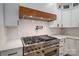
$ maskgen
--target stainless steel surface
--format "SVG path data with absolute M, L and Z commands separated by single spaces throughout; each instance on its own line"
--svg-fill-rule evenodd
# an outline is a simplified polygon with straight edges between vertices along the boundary
M 24 46 L 23 51 L 24 55 L 29 56 L 46 56 L 59 55 L 58 51 L 59 53 L 59 39 L 55 38 L 56 37 L 51 37 L 47 35 L 41 35 L 39 36 L 25 37 L 22 38 L 22 41 Z
M 22 37 L 22 41 L 24 45 L 35 44 L 35 43 L 44 42 L 52 40 L 57 40 L 57 38 L 48 36 L 49 35 L 41 35 L 39 36 L 26 37 Z

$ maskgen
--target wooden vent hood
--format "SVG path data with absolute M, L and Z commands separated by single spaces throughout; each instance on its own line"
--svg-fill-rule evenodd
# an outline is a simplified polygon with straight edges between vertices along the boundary
M 44 12 L 37 10 L 29 8 L 22 6 L 21 5 L 19 11 L 20 15 L 19 13 L 20 19 L 24 18 L 25 19 L 30 18 L 30 19 L 43 20 L 48 21 L 52 21 L 56 20 L 57 16 L 54 14 L 52 14 Z

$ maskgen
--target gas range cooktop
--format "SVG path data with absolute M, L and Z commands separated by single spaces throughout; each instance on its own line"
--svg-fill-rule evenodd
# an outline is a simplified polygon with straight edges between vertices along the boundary
M 53 40 L 57 40 L 57 38 L 48 36 L 49 35 L 42 35 L 38 36 L 34 36 L 26 37 L 22 37 L 22 40 L 25 45 L 33 44 L 36 43 L 45 42 Z
M 23 55 L 26 56 L 46 56 L 59 55 L 59 39 L 57 39 L 57 38 L 46 35 L 40 35 L 38 36 L 34 36 L 26 37 L 22 37 L 22 40 L 21 38 L 23 45 Z

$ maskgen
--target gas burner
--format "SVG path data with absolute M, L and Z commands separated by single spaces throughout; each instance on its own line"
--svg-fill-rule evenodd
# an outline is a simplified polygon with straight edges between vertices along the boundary
M 56 37 L 51 37 L 47 35 L 39 35 L 41 36 L 36 36 L 26 37 L 22 37 L 23 49 L 23 55 L 26 56 L 42 56 L 40 55 L 45 56 L 43 55 L 48 56 L 55 55 L 59 55 L 58 51 L 59 53 L 59 39 L 55 38 Z
M 42 35 L 40 36 L 39 37 L 39 38 L 45 41 L 49 41 L 57 39 L 58 38 L 47 36 L 49 35 Z
M 47 36 L 49 35 L 42 35 L 38 36 L 34 36 L 28 37 L 23 37 L 22 40 L 26 46 L 27 45 L 37 43 L 50 41 L 52 40 L 56 40 L 58 38 Z

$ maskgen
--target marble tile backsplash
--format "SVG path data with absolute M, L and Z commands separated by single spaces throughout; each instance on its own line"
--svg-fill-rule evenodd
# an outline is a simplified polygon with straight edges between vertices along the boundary
M 26 20 L 24 19 L 19 21 L 19 26 L 17 27 L 8 27 L 7 30 L 7 39 L 9 40 L 16 39 L 20 39 L 22 37 L 26 36 L 30 36 L 43 35 L 47 35 L 60 34 L 61 29 L 58 29 L 54 28 L 50 29 L 47 22 L 43 21 L 39 21 L 31 20 Z M 43 28 L 38 30 L 36 30 L 36 26 L 43 26 Z
M 66 35 L 77 36 L 79 37 L 79 28 L 64 28 L 60 31 L 62 31 L 62 35 Z

